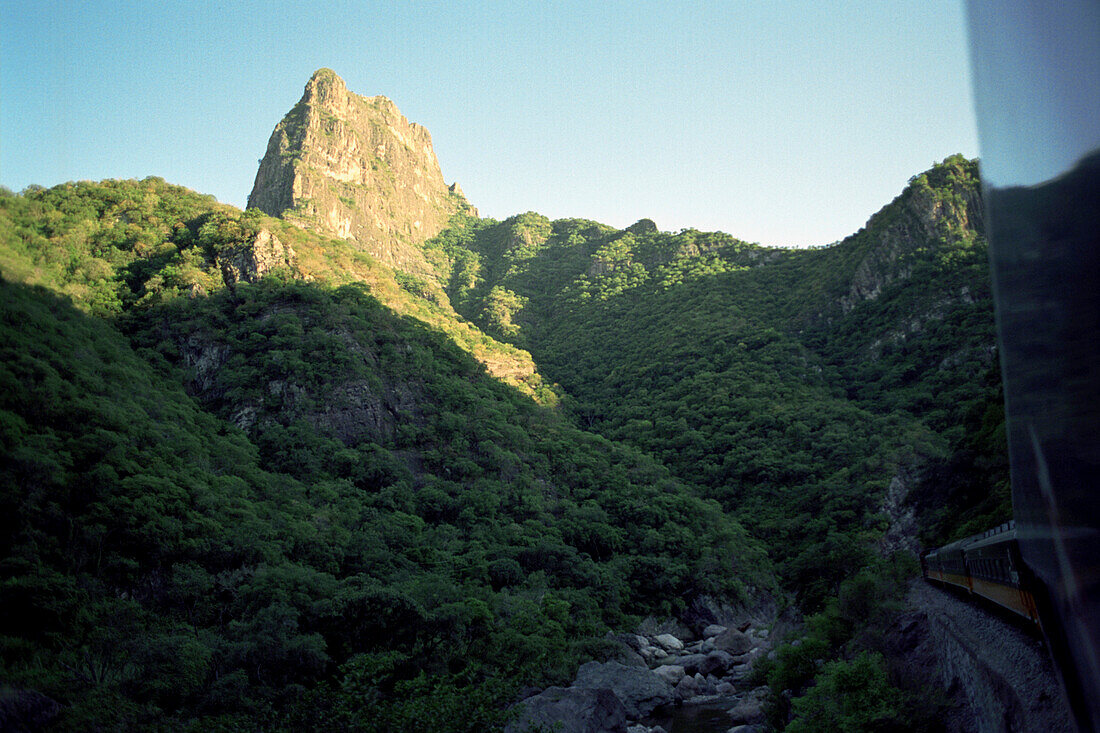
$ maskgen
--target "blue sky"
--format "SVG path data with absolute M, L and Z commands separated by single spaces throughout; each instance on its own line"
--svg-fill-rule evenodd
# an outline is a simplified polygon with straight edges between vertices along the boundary
M 0 2 L 0 184 L 17 191 L 32 183 L 49 186 L 69 180 L 160 176 L 242 207 L 273 127 L 297 100 L 313 70 L 333 68 L 354 92 L 391 97 L 408 118 L 429 128 L 447 182 L 458 181 L 483 215 L 501 218 L 530 209 L 558 218 L 583 216 L 621 227 L 648 216 L 663 229 L 721 229 L 746 240 L 775 245 L 821 244 L 852 234 L 905 187 L 908 178 L 954 152 L 977 156 L 962 0 L 647 2 L 314 2 L 309 4 L 229 2 Z

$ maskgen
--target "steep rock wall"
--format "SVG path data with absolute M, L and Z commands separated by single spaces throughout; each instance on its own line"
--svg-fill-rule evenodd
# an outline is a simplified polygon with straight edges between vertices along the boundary
M 455 183 L 449 187 L 444 181 L 428 130 L 407 120 L 392 101 L 383 96 L 365 97 L 349 92 L 343 80 L 329 69 L 320 69 L 308 81 L 301 99 L 274 129 L 247 203 L 248 207 L 293 220 L 303 227 L 351 241 L 389 265 L 418 276 L 435 276 L 418 245 L 441 231 L 456 212 L 463 211 L 476 215 Z
M 913 677 L 924 675 L 930 683 L 936 676 L 943 688 L 965 701 L 955 716 L 961 719 L 944 721 L 947 730 L 975 730 L 981 733 L 1021 733 L 1035 731 L 1071 733 L 1073 729 L 1068 710 L 1047 654 L 1041 642 L 974 603 L 921 581 L 915 581 L 909 596 L 910 613 L 904 616 L 890 636 L 896 647 L 893 651 L 906 661 L 906 674 Z

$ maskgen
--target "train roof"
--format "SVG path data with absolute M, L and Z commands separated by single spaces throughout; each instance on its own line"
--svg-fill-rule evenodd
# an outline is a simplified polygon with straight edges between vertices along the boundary
M 942 552 L 960 551 L 966 549 L 973 549 L 1015 539 L 1016 535 L 1015 521 L 1011 520 L 989 530 L 953 542 L 936 549 L 928 553 L 929 557 L 935 556 Z
M 1017 535 L 1014 521 L 999 526 L 973 538 L 971 543 L 966 546 L 968 550 L 980 548 L 1015 540 Z

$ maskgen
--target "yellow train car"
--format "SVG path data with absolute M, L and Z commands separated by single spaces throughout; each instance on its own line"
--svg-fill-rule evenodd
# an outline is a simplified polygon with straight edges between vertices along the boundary
M 922 556 L 922 573 L 927 580 L 964 589 L 970 594 L 979 596 L 996 605 L 1014 613 L 1039 627 L 1040 622 L 1034 593 L 1027 580 L 1030 575 L 1022 561 L 1017 542 L 1015 522 L 1008 522 L 986 532 L 963 539 L 929 552 Z

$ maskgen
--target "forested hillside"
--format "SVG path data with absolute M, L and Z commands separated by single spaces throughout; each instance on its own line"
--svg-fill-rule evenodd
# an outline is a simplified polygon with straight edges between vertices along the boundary
M 447 290 L 456 308 L 491 334 L 529 350 L 544 373 L 572 397 L 566 407 L 581 424 L 646 451 L 745 521 L 771 548 L 790 587 L 811 610 L 836 593 L 838 582 L 866 560 L 871 540 L 886 527 L 878 509 L 892 476 L 915 473 L 927 478 L 916 495 L 930 540 L 960 533 L 960 515 L 978 527 L 1005 516 L 1008 494 L 991 299 L 976 164 L 956 156 L 918 176 L 861 231 L 833 247 L 801 251 L 764 248 L 718 233 L 663 233 L 646 219 L 621 232 L 580 220 L 555 221 L 529 213 L 501 222 L 471 220 L 432 241 L 454 261 Z
M 721 233 L 663 232 L 646 219 L 625 230 L 527 213 L 502 222 L 461 213 L 421 250 L 434 275 L 395 270 L 354 245 L 251 210 L 242 212 L 158 179 L 73 184 L 0 195 L 0 269 L 3 275 L 0 516 L 1 675 L 9 697 L 50 707 L 56 728 L 487 730 L 499 725 L 521 691 L 569 682 L 582 662 L 618 654 L 605 633 L 632 631 L 643 618 L 684 621 L 699 608 L 775 602 L 792 619 L 809 613 L 802 647 L 785 649 L 758 672 L 774 688 L 773 723 L 801 714 L 845 674 L 865 674 L 868 695 L 900 684 L 875 637 L 912 565 L 895 548 L 946 539 L 1004 519 L 1009 498 L 977 164 L 954 156 L 921 175 L 855 235 L 831 247 L 798 251 L 762 247 Z M 920 702 L 891 692 L 888 719 L 904 719 Z
M 250 284 L 218 261 L 255 242 L 254 218 L 157 181 L 75 185 L 3 198 L 5 269 L 69 295 L 5 281 L 3 303 L 3 515 L 4 681 L 61 702 L 61 728 L 182 726 L 306 727 L 338 725 L 370 729 L 468 729 L 490 724 L 519 687 L 567 681 L 580 662 L 603 654 L 606 630 L 631 627 L 648 613 L 667 617 L 703 595 L 735 603 L 774 586 L 762 546 L 719 509 L 639 452 L 574 427 L 557 412 L 488 374 L 455 333 L 466 333 L 419 299 L 419 320 L 387 307 L 373 291 L 401 300 L 386 267 L 352 285 L 307 282 L 284 268 Z M 317 256 L 313 239 L 279 228 L 301 262 Z M 513 353 L 495 344 L 486 353 Z

